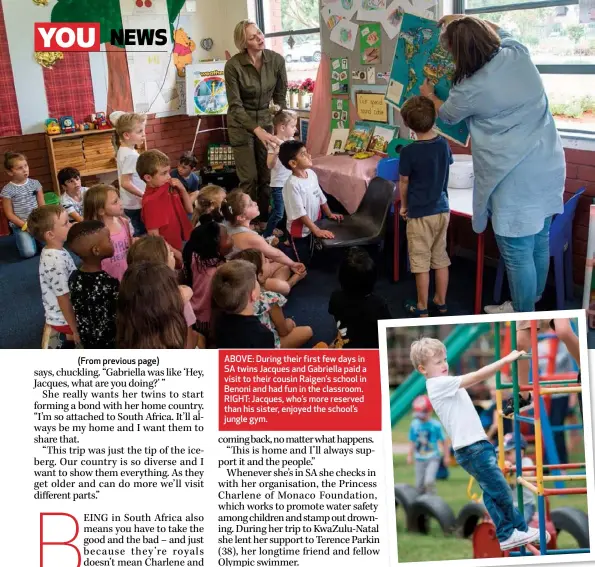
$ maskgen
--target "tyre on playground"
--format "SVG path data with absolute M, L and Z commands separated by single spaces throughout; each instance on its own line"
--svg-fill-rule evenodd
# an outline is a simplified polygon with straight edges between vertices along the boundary
M 406 517 L 408 518 L 411 507 L 414 501 L 418 496 L 418 494 L 415 488 L 407 484 L 400 483 L 394 485 L 395 499 L 395 506 L 401 506 L 403 509 Z
M 581 510 L 570 507 L 563 507 L 551 510 L 551 520 L 558 534 L 561 531 L 566 532 L 576 540 L 580 548 L 586 549 L 590 548 L 588 516 Z
M 435 495 L 423 495 L 416 498 L 411 507 L 408 517 L 408 527 L 409 531 L 425 534 L 429 533 L 430 521 L 433 517 L 438 522 L 444 534 L 450 534 L 454 531 L 456 524 L 456 520 L 453 512 L 449 505 L 441 498 Z
M 486 513 L 486 508 L 481 502 L 471 501 L 464 505 L 461 509 L 456 519 L 456 534 L 463 538 L 470 538 L 473 534 L 477 526 L 483 519 Z

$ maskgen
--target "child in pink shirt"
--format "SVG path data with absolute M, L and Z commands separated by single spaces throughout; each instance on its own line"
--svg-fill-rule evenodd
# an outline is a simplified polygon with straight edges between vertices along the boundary
M 104 259 L 101 264 L 101 269 L 113 277 L 121 281 L 128 265 L 126 259 L 128 250 L 132 243 L 133 231 L 132 226 L 128 218 L 124 216 L 123 206 L 120 200 L 118 192 L 112 185 L 100 184 L 92 187 L 84 194 L 84 220 L 100 220 L 109 229 L 114 251 L 113 257 Z
M 233 247 L 232 240 L 224 226 L 214 221 L 211 215 L 207 214 L 200 217 L 199 224 L 192 232 L 189 240 L 186 244 L 183 251 L 184 272 L 187 284 L 192 287 L 193 293 L 191 302 L 197 321 L 194 329 L 208 338 L 211 315 L 211 282 L 218 267 L 225 262 L 225 256 L 230 253 Z

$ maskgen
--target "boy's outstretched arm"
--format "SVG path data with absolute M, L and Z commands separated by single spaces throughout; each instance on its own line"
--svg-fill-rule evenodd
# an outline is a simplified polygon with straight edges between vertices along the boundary
M 525 351 L 517 351 L 515 350 L 510 352 L 507 356 L 474 372 L 469 373 L 461 377 L 461 388 L 468 388 L 476 384 L 484 381 L 493 376 L 502 368 L 508 364 L 516 360 L 521 356 L 525 354 Z

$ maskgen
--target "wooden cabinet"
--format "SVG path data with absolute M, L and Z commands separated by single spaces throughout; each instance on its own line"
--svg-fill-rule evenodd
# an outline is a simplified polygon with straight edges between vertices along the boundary
M 116 157 L 116 150 L 114 142 L 114 128 L 105 130 L 93 130 L 68 134 L 52 135 L 46 135 L 46 141 L 53 183 L 55 192 L 60 196 L 60 188 L 57 178 L 58 172 L 65 167 L 73 167 L 79 170 L 82 178 L 117 172 Z

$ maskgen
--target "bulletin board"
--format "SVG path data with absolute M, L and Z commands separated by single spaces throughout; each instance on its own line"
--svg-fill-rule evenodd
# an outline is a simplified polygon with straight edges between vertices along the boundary
M 391 38 L 382 24 L 376 21 L 359 19 L 360 12 L 356 10 L 348 20 L 354 32 L 351 37 L 351 44 L 354 48 L 345 47 L 337 43 L 337 29 L 331 30 L 328 21 L 328 9 L 334 3 L 328 3 L 323 0 L 321 4 L 320 30 L 321 40 L 321 49 L 331 60 L 339 58 L 348 60 L 349 78 L 349 95 L 335 95 L 329 94 L 333 99 L 342 98 L 346 100 L 350 97 L 355 107 L 358 93 L 375 93 L 384 94 L 387 88 L 396 46 L 398 34 Z M 387 112 L 388 124 L 403 127 L 398 110 L 388 104 Z M 374 38 L 378 38 L 380 42 L 371 42 L 365 43 L 360 31 L 367 28 L 368 32 L 374 34 Z M 428 0 L 429 10 L 436 18 L 440 12 L 440 3 L 434 4 Z M 361 117 L 355 116 L 349 118 L 352 123 L 360 118 L 369 121 L 369 117 Z M 388 10 L 399 0 L 388 0 Z M 409 0 L 403 3 L 404 8 L 409 5 Z M 353 2 L 354 6 L 363 4 L 360 2 Z M 374 61 L 369 65 L 363 61 Z M 331 26 L 335 23 L 331 19 Z

